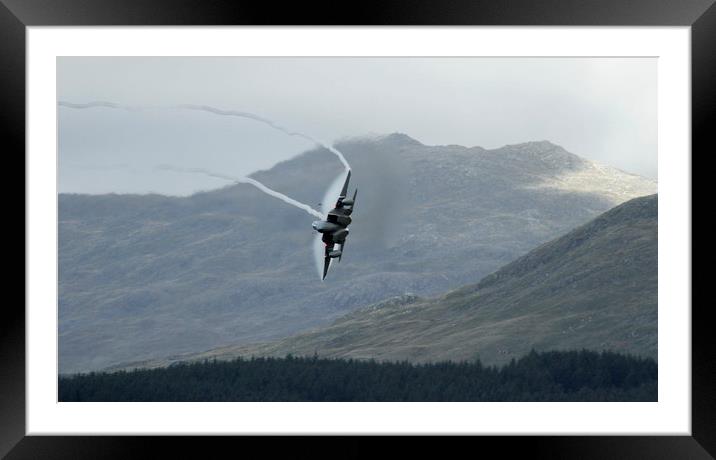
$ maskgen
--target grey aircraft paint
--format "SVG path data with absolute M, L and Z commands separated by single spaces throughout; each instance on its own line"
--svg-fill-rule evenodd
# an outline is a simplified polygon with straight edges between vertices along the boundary
M 334 208 L 326 215 L 326 220 L 313 222 L 312 226 L 317 232 L 322 233 L 322 240 L 325 245 L 324 256 L 324 264 L 322 280 L 326 277 L 330 265 L 331 259 L 336 258 L 340 261 L 345 247 L 345 242 L 349 232 L 348 227 L 352 221 L 351 215 L 353 210 L 357 194 L 357 188 L 354 192 L 352 199 L 347 199 L 348 186 L 351 175 L 351 171 L 349 169 L 344 184 Z M 340 249 L 335 249 L 335 245 L 340 245 Z

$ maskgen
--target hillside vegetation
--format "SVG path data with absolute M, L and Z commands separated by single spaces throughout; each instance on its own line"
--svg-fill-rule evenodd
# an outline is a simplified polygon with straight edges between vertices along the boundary
M 341 264 L 336 264 L 325 283 L 319 279 L 312 252 L 315 233 L 311 227 L 312 216 L 243 184 L 180 198 L 155 195 L 59 195 L 59 372 L 95 370 L 123 362 L 158 358 L 229 345 L 271 341 L 328 324 L 351 311 L 408 292 L 422 296 L 436 295 L 478 280 L 535 247 L 582 224 L 624 200 L 656 191 L 655 182 L 592 163 L 548 142 L 531 142 L 490 150 L 474 147 L 424 145 L 403 134 L 348 140 L 338 144 L 353 167 L 353 184 L 360 189 L 349 244 Z M 342 169 L 335 155 L 319 148 L 252 175 L 270 187 L 317 208 L 326 189 Z
M 635 199 L 616 207 L 584 225 L 531 251 L 478 282 L 436 297 L 425 298 L 414 295 L 403 295 L 347 314 L 326 327 L 277 341 L 254 345 L 237 345 L 125 366 L 162 367 L 174 361 L 200 360 L 208 358 L 231 359 L 238 356 L 318 355 L 327 357 L 425 362 L 478 359 L 487 364 L 505 363 L 534 349 L 540 350 L 573 349 L 610 350 L 657 358 L 658 278 L 658 198 L 654 195 Z

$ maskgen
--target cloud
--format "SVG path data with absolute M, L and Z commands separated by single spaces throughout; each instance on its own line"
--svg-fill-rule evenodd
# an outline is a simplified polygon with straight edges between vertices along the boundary
M 153 105 L 197 104 L 256 113 L 331 144 L 335 139 L 372 133 L 404 132 L 426 144 L 458 144 L 491 148 L 532 140 L 549 140 L 578 155 L 634 173 L 656 179 L 656 58 L 358 58 L 64 57 L 58 59 L 58 99 L 74 101 L 111 100 L 124 104 Z M 81 166 L 125 163 L 137 171 L 158 163 L 223 171 L 235 176 L 245 176 L 310 148 L 311 141 L 286 136 L 246 120 L 218 117 L 208 113 L 115 113 L 60 110 L 59 114 L 60 190 L 77 192 L 152 191 L 179 195 L 219 186 L 209 178 L 191 180 L 181 184 L 146 174 L 88 171 Z

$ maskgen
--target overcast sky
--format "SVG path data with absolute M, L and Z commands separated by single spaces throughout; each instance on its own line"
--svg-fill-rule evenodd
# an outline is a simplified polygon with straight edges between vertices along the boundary
M 82 103 L 100 100 L 140 106 L 199 104 L 225 109 L 251 112 L 328 143 L 344 137 L 401 132 L 429 145 L 457 144 L 489 148 L 535 140 L 549 140 L 578 155 L 653 179 L 657 179 L 656 58 L 160 58 L 104 58 L 64 57 L 57 60 L 58 100 Z M 225 185 L 219 179 L 154 170 L 157 165 L 204 168 L 238 176 L 265 169 L 313 146 L 310 142 L 281 133 L 254 121 L 199 112 L 163 110 L 128 111 L 99 108 L 81 110 L 59 107 L 59 163 L 61 192 L 104 193 L 108 192 L 184 194 Z

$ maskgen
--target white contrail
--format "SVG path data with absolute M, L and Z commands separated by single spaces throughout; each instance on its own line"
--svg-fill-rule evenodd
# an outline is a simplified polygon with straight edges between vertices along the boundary
M 220 173 L 213 172 L 202 168 L 181 168 L 168 165 L 159 165 L 154 169 L 177 172 L 201 174 L 230 181 L 236 183 L 243 183 L 250 184 L 269 195 L 279 199 L 286 203 L 301 209 L 314 216 L 322 220 L 326 217 L 320 212 L 305 204 L 291 198 L 281 193 L 271 189 L 254 179 L 246 177 L 236 177 Z
M 58 106 L 76 109 L 83 109 L 100 107 L 130 111 L 138 111 L 155 109 L 184 110 L 204 111 L 222 116 L 232 116 L 244 118 L 259 122 L 290 136 L 300 137 L 324 148 L 336 155 L 343 165 L 347 173 L 351 168 L 344 156 L 339 150 L 306 134 L 290 130 L 268 119 L 249 112 L 226 110 L 204 105 L 184 104 L 169 106 L 135 106 L 106 101 L 97 101 L 85 103 L 76 103 L 65 101 L 58 101 Z M 234 182 L 251 184 L 260 190 L 289 204 L 299 208 L 320 219 L 325 221 L 326 215 L 304 204 L 267 187 L 255 180 L 247 177 L 239 178 L 199 168 L 181 168 L 164 165 L 157 168 L 159 169 L 190 173 L 198 173 Z M 341 185 L 345 179 L 345 174 L 340 174 L 326 191 L 323 202 L 326 213 L 331 209 L 327 204 L 340 190 Z M 320 278 L 322 274 L 322 250 L 320 234 L 314 240 L 314 252 Z
M 303 138 L 328 150 L 335 154 L 343 164 L 346 170 L 351 170 L 350 166 L 341 152 L 332 146 L 330 146 L 310 136 L 300 132 L 290 130 L 278 124 L 271 120 L 249 112 L 230 110 L 225 110 L 206 105 L 184 104 L 165 106 L 135 106 L 106 101 L 96 101 L 85 103 L 76 103 L 65 101 L 58 101 L 58 106 L 76 109 L 83 109 L 100 107 L 132 111 L 138 111 L 155 109 L 186 110 L 202 111 L 211 113 L 222 116 L 234 116 L 253 120 L 262 123 L 287 135 Z

